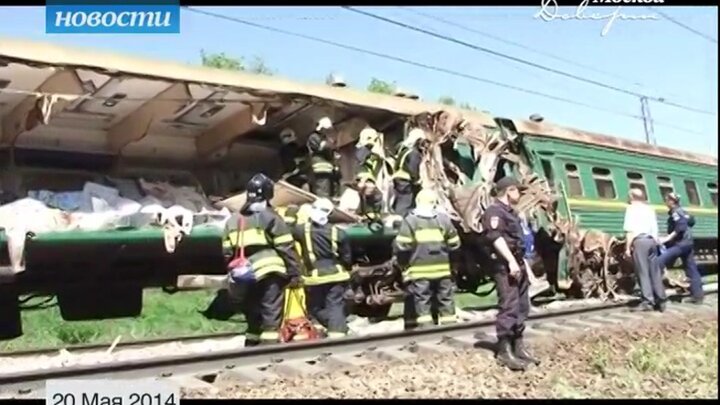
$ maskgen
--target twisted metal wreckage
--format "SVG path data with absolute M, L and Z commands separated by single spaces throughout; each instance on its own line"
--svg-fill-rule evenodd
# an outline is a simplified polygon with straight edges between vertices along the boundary
M 465 235 L 482 232 L 480 218 L 485 209 L 492 201 L 492 190 L 498 169 L 504 161 L 514 165 L 519 179 L 525 190 L 516 209 L 530 221 L 535 223 L 536 248 L 541 260 L 532 263 L 531 283 L 538 284 L 544 277 L 552 285 L 578 298 L 590 298 L 611 299 L 632 293 L 634 277 L 632 264 L 624 257 L 624 240 L 595 229 L 581 229 L 566 202 L 566 196 L 561 183 L 559 192 L 551 188 L 547 181 L 534 173 L 523 146 L 521 137 L 501 127 L 491 130 L 454 112 L 441 111 L 417 115 L 409 120 L 408 124 L 423 129 L 425 133 L 424 158 L 421 167 L 422 187 L 436 190 L 442 207 L 461 228 Z M 443 155 L 443 146 L 460 141 L 471 145 L 476 172 L 473 179 L 468 178 L 457 165 Z M 374 298 L 359 296 L 354 301 L 364 300 L 379 306 L 391 300 L 399 288 L 391 283 L 377 281 L 369 293 Z M 360 270 L 363 278 L 385 266 L 356 266 L 355 272 Z M 391 177 L 385 172 L 379 185 L 386 197 L 390 188 Z M 563 261 L 568 273 L 566 280 L 558 282 L 558 277 Z M 564 203 L 568 216 L 560 216 L 558 205 Z M 676 280 L 669 280 L 671 285 L 682 288 L 684 283 Z M 389 269 L 385 267 L 385 276 L 389 276 Z

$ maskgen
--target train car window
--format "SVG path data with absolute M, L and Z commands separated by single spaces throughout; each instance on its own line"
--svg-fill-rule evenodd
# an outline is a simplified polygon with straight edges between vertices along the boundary
M 604 168 L 592 167 L 592 173 L 598 195 L 601 199 L 615 199 L 617 195 L 615 191 L 612 176 L 610 170 Z
M 686 188 L 687 200 L 689 205 L 700 206 L 700 199 L 695 182 L 690 180 L 684 180 L 685 190 Z
M 573 196 L 582 196 L 583 194 L 579 171 L 576 165 L 569 163 L 565 165 L 565 168 L 569 186 L 568 195 L 572 197 Z
M 674 187 L 672 182 L 670 178 L 668 177 L 662 176 L 658 176 L 657 179 L 660 193 L 663 200 L 664 200 L 667 194 L 674 192 Z
M 708 190 L 710 194 L 711 200 L 714 206 L 718 207 L 718 188 L 717 183 L 708 183 L 707 186 L 708 186 Z
M 630 189 L 638 189 L 642 191 L 644 201 L 648 201 L 647 192 L 646 186 L 643 177 L 642 173 L 632 172 L 627 172 L 627 176 Z
M 551 188 L 554 188 L 554 174 L 552 166 L 550 162 L 551 161 L 549 161 L 545 159 L 541 159 L 541 162 L 544 174 L 546 179 L 547 179 L 548 183 Z

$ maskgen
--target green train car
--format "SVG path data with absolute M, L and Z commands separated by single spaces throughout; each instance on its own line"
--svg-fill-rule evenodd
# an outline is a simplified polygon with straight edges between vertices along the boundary
M 495 126 L 484 124 L 486 131 L 501 131 L 515 139 L 515 143 L 534 173 L 546 180 L 557 196 L 557 211 L 562 218 L 574 218 L 579 231 L 598 231 L 620 240 L 624 238 L 623 221 L 630 187 L 643 189 L 648 202 L 656 209 L 660 234 L 666 235 L 667 208 L 663 202 L 663 197 L 670 192 L 681 194 L 684 207 L 696 217 L 697 222 L 693 230 L 698 261 L 706 271 L 716 271 L 717 261 L 718 212 L 717 159 L 709 157 L 538 122 L 497 118 Z M 546 276 L 553 288 L 574 295 L 576 290 L 584 288 L 578 282 L 567 258 L 568 248 L 561 243 L 556 243 L 545 235 L 535 234 L 540 259 L 538 276 Z M 361 284 L 374 286 L 362 289 L 359 282 L 356 301 L 363 311 L 381 317 L 388 308 L 388 299 L 381 296 L 370 297 L 373 291 L 392 290 L 397 297 L 401 294 L 391 287 L 400 283 L 398 274 L 381 266 Z M 369 264 L 378 265 L 391 259 L 388 248 L 395 232 L 390 229 L 371 230 L 367 225 L 352 225 L 347 231 L 360 255 L 373 256 Z M 474 292 L 480 284 L 490 282 L 481 258 L 477 260 L 475 252 L 466 252 L 467 260 L 456 276 L 459 290 Z M 632 290 L 634 282 L 631 266 L 618 254 L 608 259 L 610 270 L 617 273 L 615 282 L 626 282 L 625 288 Z M 458 165 L 464 169 L 465 175 L 477 181 L 472 146 L 459 142 L 455 147 Z M 603 273 L 603 256 L 588 265 L 595 275 Z M 375 309 L 366 308 L 367 303 L 374 303 Z M 614 252 L 604 252 L 609 257 Z
M 109 177 L 136 180 L 157 172 L 167 179 L 185 179 L 179 185 L 197 184 L 206 196 L 229 197 L 241 192 L 246 181 L 259 170 L 277 179 L 283 174 L 278 164 L 279 132 L 290 127 L 302 138 L 311 132 L 318 118 L 328 116 L 336 123 L 344 181 L 353 180 L 353 145 L 360 130 L 368 124 L 384 134 L 388 144 L 402 139 L 409 122 L 424 114 L 451 110 L 486 130 L 510 136 L 533 170 L 552 184 L 560 198 L 558 208 L 560 215 L 578 217 L 580 227 L 620 236 L 623 211 L 629 184 L 643 185 L 651 203 L 657 207 L 661 230 L 665 230 L 661 195 L 673 189 L 685 196 L 685 204 L 698 219 L 695 234 L 703 263 L 717 263 L 717 159 L 539 123 L 496 118 L 485 112 L 467 111 L 405 97 L 376 94 L 346 88 L 297 83 L 282 79 L 136 58 L 3 38 L 0 42 L 0 88 L 14 91 L 0 93 L 0 191 L 5 202 L 27 195 L 28 190 L 78 191 L 86 181 L 102 182 Z M 152 287 L 180 288 L 181 276 L 222 276 L 226 273 L 221 247 L 222 231 L 201 225 L 181 240 L 173 253 L 166 252 L 162 229 L 116 229 L 104 231 L 64 231 L 25 235 L 24 272 L 10 272 L 7 238 L 0 225 L 0 338 L 21 334 L 21 297 L 28 294 L 57 295 L 62 317 L 67 320 L 138 316 L 142 310 L 142 289 Z M 395 230 L 358 221 L 346 225 L 357 265 L 352 278 L 352 293 L 348 298 L 357 314 L 382 317 L 403 295 L 398 269 L 389 263 Z M 549 244 L 540 266 L 555 285 L 571 276 L 562 246 Z M 466 260 L 456 279 L 461 290 L 474 291 L 486 280 L 482 265 L 467 248 Z M 475 183 L 480 179 L 472 146 L 460 139 L 451 147 L 457 167 Z M 59 93 L 67 97 L 38 101 L 38 93 Z M 466 242 L 473 235 L 463 234 Z

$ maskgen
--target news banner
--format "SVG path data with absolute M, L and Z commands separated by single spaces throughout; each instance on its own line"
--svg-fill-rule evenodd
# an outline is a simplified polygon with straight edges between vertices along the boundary
M 180 399 L 179 388 L 175 385 L 153 379 L 127 380 L 47 380 L 46 385 L 46 405 L 179 405 Z

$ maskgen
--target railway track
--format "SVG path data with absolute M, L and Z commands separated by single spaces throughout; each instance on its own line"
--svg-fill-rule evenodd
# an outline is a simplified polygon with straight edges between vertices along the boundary
M 135 379 L 144 378 L 163 379 L 187 389 L 207 389 L 211 392 L 222 384 L 258 383 L 279 378 L 309 375 L 349 367 L 361 367 L 378 361 L 407 359 L 426 353 L 445 352 L 480 347 L 490 348 L 495 341 L 493 320 L 484 320 L 409 332 L 403 331 L 333 340 L 327 340 L 198 354 L 145 359 L 88 366 L 82 366 L 0 375 L 0 398 L 43 398 L 45 380 L 78 378 L 89 379 Z M 597 305 L 574 309 L 548 311 L 532 314 L 528 322 L 527 336 L 529 340 L 551 337 L 555 334 L 563 334 L 655 317 L 664 316 L 656 312 L 634 312 L 630 302 Z M 706 302 L 701 306 L 671 301 L 666 312 L 690 315 L 698 311 L 717 312 L 717 284 L 713 287 L 707 286 Z M 675 295 L 670 298 L 676 300 L 683 296 Z

